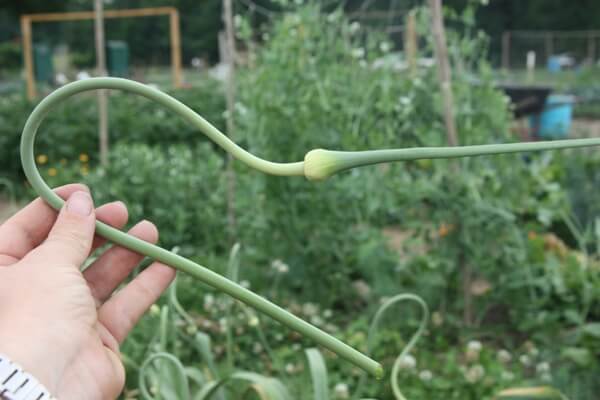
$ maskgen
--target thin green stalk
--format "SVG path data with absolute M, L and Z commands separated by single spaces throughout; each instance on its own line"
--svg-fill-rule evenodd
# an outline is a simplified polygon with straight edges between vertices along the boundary
M 170 322 L 169 313 L 169 309 L 165 304 L 161 309 L 159 328 L 159 347 L 160 351 L 165 352 L 167 351 L 167 347 L 169 340 L 169 330 Z
M 577 139 L 500 144 L 445 147 L 426 147 L 395 149 L 350 152 L 315 149 L 306 154 L 304 164 L 304 175 L 311 180 L 318 180 L 325 179 L 336 173 L 353 168 L 381 163 L 427 159 L 444 159 L 527 152 L 596 146 L 600 146 L 600 138 L 589 138 L 587 139 Z
M 52 108 L 69 97 L 81 92 L 99 89 L 117 89 L 134 93 L 155 101 L 186 119 L 217 144 L 236 158 L 254 169 L 270 174 L 290 176 L 303 174 L 303 163 L 275 163 L 258 158 L 239 147 L 203 118 L 188 107 L 166 94 L 150 87 L 136 82 L 118 78 L 94 78 L 68 84 L 58 89 L 42 100 L 34 110 L 25 124 L 21 142 L 21 158 L 24 171 L 29 181 L 38 194 L 56 209 L 60 209 L 64 202 L 45 182 L 36 167 L 34 155 L 34 144 L 36 132 L 44 118 L 50 113 Z M 232 281 L 200 265 L 160 247 L 138 239 L 101 222 L 96 221 L 96 232 L 112 242 L 180 270 L 260 311 L 286 326 L 313 340 L 320 345 L 327 348 L 345 359 L 377 377 L 383 376 L 383 370 L 380 364 L 332 336 L 317 328 L 253 292 L 246 289 Z
M 160 360 L 162 363 L 156 366 L 159 371 L 159 379 L 157 379 L 159 384 L 167 384 L 164 381 L 165 375 L 161 375 L 165 372 L 160 370 L 163 368 L 170 368 L 176 382 L 172 382 L 176 397 L 179 400 L 190 400 L 191 398 L 188 379 L 185 372 L 185 368 L 176 357 L 169 353 L 164 352 L 160 352 L 150 356 L 149 358 L 145 360 L 139 370 L 139 385 L 141 394 L 144 400 L 157 400 L 161 397 L 159 388 L 156 394 L 158 397 L 153 396 L 147 386 L 147 375 L 149 374 L 149 370 L 154 362 Z
M 225 316 L 226 314 L 226 356 L 228 365 L 230 372 L 234 367 L 234 360 L 233 337 L 232 329 L 233 321 L 232 311 L 234 305 L 232 301 L 226 305 Z M 240 243 L 235 243 L 230 252 L 226 274 L 227 278 L 238 284 L 240 260 Z
M 593 302 L 593 287 L 595 286 L 586 279 L 586 270 L 588 269 L 589 257 L 589 253 L 587 247 L 587 235 L 578 226 L 577 221 L 571 213 L 563 210 L 561 213 L 563 220 L 575 238 L 577 242 L 579 249 L 584 256 L 584 262 L 585 264 L 577 269 L 578 275 L 583 287 L 583 309 L 580 313 L 582 321 L 586 321 L 588 314 Z
M 177 275 L 170 286 L 168 290 L 168 297 L 170 305 L 174 308 L 177 313 L 183 318 L 188 326 L 192 328 L 196 328 L 196 324 L 194 320 L 191 315 L 187 313 L 180 303 L 177 296 Z
M 140 95 L 156 102 L 184 118 L 232 156 L 252 168 L 268 174 L 283 176 L 304 176 L 310 180 L 323 179 L 335 173 L 351 168 L 385 162 L 411 160 L 426 158 L 450 158 L 591 146 L 600 145 L 600 139 L 581 139 L 546 142 L 502 144 L 445 148 L 421 148 L 351 152 L 330 151 L 318 149 L 307 153 L 304 162 L 278 163 L 262 159 L 244 150 L 190 108 L 165 93 L 137 82 L 118 78 L 93 78 L 68 84 L 56 90 L 41 101 L 27 120 L 22 135 L 20 153 L 24 172 L 35 191 L 55 209 L 60 209 L 64 202 L 43 180 L 35 164 L 34 149 L 35 136 L 41 123 L 54 107 L 73 95 L 90 90 L 107 89 L 121 90 Z M 96 225 L 96 232 L 110 241 L 182 271 L 264 313 L 289 328 L 298 332 L 375 376 L 380 377 L 384 374 L 380 364 L 328 334 L 232 281 L 200 265 L 160 247 L 143 241 L 98 221 Z
M 413 302 L 418 304 L 421 309 L 421 318 L 419 326 L 417 330 L 413 335 L 394 362 L 391 374 L 390 382 L 393 394 L 396 400 L 406 400 L 400 390 L 398 382 L 398 376 L 402 362 L 405 356 L 411 351 L 425 331 L 429 317 L 429 310 L 426 303 L 421 297 L 408 293 L 394 296 L 385 301 L 378 309 L 370 325 L 367 338 L 367 354 L 372 354 L 374 347 L 377 334 L 384 314 L 394 305 L 401 302 Z M 357 399 L 362 393 L 364 386 L 365 380 L 363 375 L 359 381 L 357 388 L 352 399 Z

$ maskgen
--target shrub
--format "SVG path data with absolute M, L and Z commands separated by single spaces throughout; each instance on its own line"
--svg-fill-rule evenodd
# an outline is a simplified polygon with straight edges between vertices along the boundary
M 174 115 L 170 114 L 144 98 L 114 91 L 109 98 L 109 131 L 111 144 L 122 143 L 144 143 L 161 146 L 180 143 L 193 145 L 206 140 L 203 135 Z M 91 165 L 98 163 L 98 153 L 96 96 L 92 93 L 84 93 L 60 106 L 51 113 L 41 126 L 37 137 L 36 153 L 45 155 L 50 163 L 75 159 L 82 153 L 89 155 Z M 16 181 L 23 181 L 18 150 L 21 132 L 27 118 L 35 105 L 18 94 L 0 98 L 0 167 L 1 175 Z M 199 112 L 218 127 L 222 127 L 224 102 L 217 82 L 207 79 L 201 86 L 186 90 L 177 90 L 170 93 Z
M 0 72 L 0 77 L 2 71 L 15 70 L 21 68 L 22 64 L 22 57 L 21 46 L 18 42 L 14 42 L 4 42 L 0 43 L 0 65 L 2 66 L 2 70 Z
M 222 243 L 226 237 L 222 219 L 226 213 L 224 188 L 223 159 L 207 144 L 188 146 L 182 144 L 163 147 L 151 146 L 144 144 L 118 144 L 111 149 L 108 167 L 104 168 L 99 167 L 88 169 L 88 164 L 78 159 L 70 160 L 64 165 L 47 165 L 43 170 L 43 174 L 53 186 L 75 181 L 82 181 L 89 185 L 98 204 L 120 199 L 128 205 L 131 223 L 147 219 L 157 224 L 161 233 L 161 245 L 167 248 L 183 244 L 183 252 L 201 257 L 208 251 L 215 251 L 227 245 Z

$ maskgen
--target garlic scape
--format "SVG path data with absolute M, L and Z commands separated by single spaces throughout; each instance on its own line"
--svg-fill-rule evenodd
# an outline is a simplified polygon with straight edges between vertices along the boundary
M 37 131 L 43 120 L 55 106 L 73 95 L 90 90 L 109 89 L 121 90 L 139 95 L 154 101 L 182 117 L 235 158 L 250 167 L 267 174 L 283 176 L 304 176 L 310 180 L 323 180 L 338 172 L 358 167 L 381 163 L 422 159 L 468 157 L 486 155 L 592 146 L 600 145 L 600 139 L 581 139 L 546 142 L 500 144 L 461 147 L 419 148 L 349 152 L 316 149 L 307 153 L 304 161 L 288 163 L 271 162 L 258 157 L 241 148 L 190 108 L 167 94 L 143 84 L 121 78 L 92 78 L 67 84 L 44 98 L 35 108 L 26 123 L 22 134 L 20 152 L 23 169 L 31 185 L 40 196 L 55 209 L 60 209 L 64 202 L 57 194 L 53 192 L 40 175 L 35 163 L 34 144 Z M 97 221 L 96 232 L 110 241 L 180 270 L 248 305 L 265 314 L 289 328 L 296 331 L 378 378 L 383 377 L 383 370 L 380 364 L 353 348 L 233 281 L 207 268 L 167 250 L 136 238 L 124 232 Z

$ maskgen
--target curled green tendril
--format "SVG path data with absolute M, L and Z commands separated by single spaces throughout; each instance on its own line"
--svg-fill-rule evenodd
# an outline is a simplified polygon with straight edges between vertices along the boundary
M 186 119 L 219 145 L 239 160 L 260 171 L 276 175 L 302 175 L 302 163 L 281 164 L 263 160 L 247 152 L 235 144 L 208 122 L 182 103 L 162 92 L 137 82 L 115 78 L 94 78 L 68 84 L 55 91 L 42 100 L 29 117 L 24 128 L 21 143 L 21 158 L 24 171 L 34 190 L 55 209 L 60 209 L 64 202 L 45 182 L 36 167 L 34 156 L 34 142 L 36 133 L 42 121 L 52 108 L 69 97 L 81 92 L 99 89 L 116 89 L 134 93 L 155 101 Z M 200 265 L 160 247 L 141 240 L 101 222 L 96 221 L 96 232 L 110 241 L 156 260 L 188 274 L 269 316 L 289 328 L 298 332 L 378 378 L 383 374 L 381 365 L 358 351 L 253 292 L 246 289 L 234 282 Z
M 400 354 L 394 362 L 391 373 L 391 387 L 395 397 L 398 400 L 406 400 L 400 390 L 398 382 L 398 377 L 402 362 L 404 358 L 412 349 L 423 334 L 425 330 L 429 317 L 429 311 L 427 305 L 421 297 L 411 294 L 400 294 L 389 299 L 382 305 L 375 315 L 369 330 L 368 341 L 369 354 L 371 353 L 375 336 L 384 313 L 392 306 L 397 303 L 404 301 L 410 301 L 415 302 L 421 307 L 421 320 L 418 328 Z
M 185 368 L 178 358 L 169 353 L 163 352 L 159 352 L 148 357 L 139 368 L 139 386 L 141 394 L 144 400 L 154 400 L 157 398 L 152 395 L 147 385 L 148 376 L 153 363 L 159 360 L 164 364 L 157 366 L 172 370 L 171 371 L 171 375 L 175 378 L 176 381 L 174 385 L 180 396 L 180 400 L 189 400 L 191 396 L 189 389 L 188 378 L 185 372 Z M 159 378 L 164 378 L 164 371 L 162 376 Z M 157 397 L 162 399 L 162 396 Z
M 184 118 L 232 156 L 252 168 L 271 175 L 288 176 L 303 176 L 312 180 L 324 179 L 338 172 L 355 167 L 393 161 L 413 160 L 423 158 L 450 158 L 529 151 L 600 145 L 600 139 L 583 139 L 548 142 L 504 144 L 447 148 L 423 148 L 349 152 L 330 151 L 319 149 L 307 153 L 304 162 L 278 163 L 262 159 L 242 149 L 207 121 L 185 105 L 161 91 L 133 81 L 117 78 L 93 78 L 68 84 L 56 90 L 41 101 L 27 120 L 22 135 L 20 153 L 24 172 L 35 191 L 55 209 L 61 208 L 64 202 L 44 181 L 36 167 L 34 155 L 35 136 L 40 124 L 53 107 L 70 97 L 81 92 L 100 89 L 116 89 L 140 95 L 156 102 Z M 96 232 L 110 241 L 180 270 L 260 311 L 293 330 L 298 332 L 380 379 L 384 371 L 380 364 L 330 335 L 300 319 L 255 293 L 204 267 L 158 246 L 145 242 L 100 222 L 96 221 Z
M 378 333 L 383 317 L 389 310 L 393 306 L 398 303 L 405 302 L 412 302 L 418 304 L 421 310 L 421 319 L 418 328 L 412 336 L 409 341 L 395 360 L 392 369 L 390 379 L 390 383 L 395 400 L 406 400 L 400 389 L 398 378 L 402 362 L 404 358 L 414 347 L 425 331 L 429 317 L 429 310 L 427 305 L 421 297 L 410 293 L 404 293 L 392 297 L 386 300 L 379 308 L 375 314 L 369 328 L 367 339 L 367 354 L 372 354 L 375 344 L 375 339 Z M 361 395 L 365 381 L 363 376 L 359 382 L 356 392 L 353 398 L 356 399 Z

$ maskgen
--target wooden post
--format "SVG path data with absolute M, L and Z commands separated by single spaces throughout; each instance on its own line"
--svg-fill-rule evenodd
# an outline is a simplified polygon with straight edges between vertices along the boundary
M 218 34 L 218 44 L 219 58 L 220 62 L 227 64 L 228 62 L 227 49 L 227 45 L 225 33 L 224 31 L 220 31 Z
M 179 14 L 177 10 L 173 9 L 170 13 L 170 35 L 171 55 L 171 59 L 173 79 L 173 83 L 174 87 L 178 88 L 182 86 L 181 59 L 181 50 L 180 29 Z
M 94 0 L 94 16 L 95 38 L 96 51 L 97 71 L 97 75 L 102 76 L 107 76 L 105 49 L 104 25 L 103 4 L 103 0 Z M 107 91 L 103 89 L 98 91 L 98 118 L 99 140 L 101 165 L 106 166 L 108 163 L 108 148 L 109 144 L 108 129 L 108 114 Z
M 227 120 L 226 118 L 227 134 L 233 141 L 235 136 L 235 99 L 236 95 L 235 90 L 235 65 L 236 59 L 235 38 L 235 34 L 233 18 L 233 9 L 232 0 L 223 0 L 223 18 L 225 26 L 225 51 L 227 67 L 226 86 Z M 236 185 L 235 172 L 233 166 L 233 158 L 229 153 L 228 158 L 228 166 L 227 170 L 228 176 L 228 220 L 231 239 L 235 242 L 237 234 L 237 225 L 235 211 L 235 197 Z
M 531 84 L 534 80 L 535 71 L 536 65 L 536 55 L 535 51 L 528 51 L 526 57 L 527 79 L 527 83 Z
M 31 21 L 28 16 L 23 15 L 20 20 L 21 24 L 21 28 L 23 52 L 25 68 L 27 92 L 27 96 L 29 100 L 33 100 L 36 96 L 34 69 L 32 50 L 32 42 Z
M 446 129 L 447 140 L 448 146 L 455 146 L 459 145 L 455 122 L 451 76 L 451 68 L 448 53 L 443 18 L 441 0 L 429 0 L 432 18 L 432 30 L 434 41 L 434 49 L 439 75 L 441 92 L 444 105 L 444 117 Z M 462 274 L 463 285 L 462 290 L 464 306 L 463 320 L 466 326 L 472 325 L 473 317 L 473 305 L 471 289 L 473 278 L 473 272 L 471 266 L 466 258 L 464 251 L 460 251 L 457 258 L 457 264 L 461 270 Z M 455 173 L 459 173 L 459 165 L 454 163 L 453 168 Z M 460 230 L 462 229 L 459 222 L 456 227 L 458 236 L 460 237 Z
M 405 37 L 404 36 L 405 42 L 404 44 L 406 57 L 409 67 L 410 73 L 414 75 L 416 71 L 417 61 L 416 63 L 417 53 L 417 41 L 416 24 L 416 20 L 415 13 L 412 11 L 407 14 Z
M 552 32 L 547 32 L 545 35 L 545 42 L 546 62 L 553 55 L 554 51 L 553 36 Z
M 458 146 L 458 140 L 455 123 L 454 116 L 453 96 L 451 82 L 451 70 L 448 53 L 442 14 L 442 9 L 441 0 L 430 0 L 430 4 L 432 15 L 432 30 L 434 41 L 434 50 L 440 82 L 440 87 L 443 99 L 444 107 L 444 116 L 448 145 L 453 146 Z
M 596 61 L 595 59 L 596 57 L 596 37 L 594 33 L 590 32 L 588 35 L 588 57 L 590 64 L 590 66 L 594 66 Z
M 510 68 L 510 62 L 511 32 L 509 31 L 504 31 L 502 37 L 502 68 L 507 72 Z

